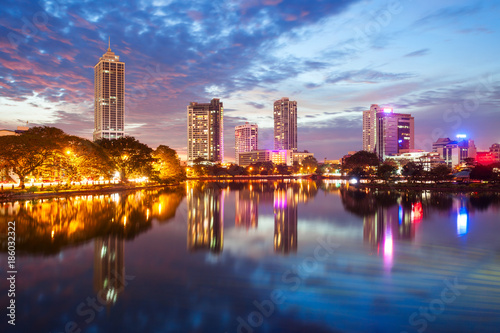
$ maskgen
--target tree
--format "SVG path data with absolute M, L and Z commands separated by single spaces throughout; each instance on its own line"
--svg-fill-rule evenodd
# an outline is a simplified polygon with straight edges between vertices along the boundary
M 130 177 L 150 177 L 154 175 L 152 164 L 155 160 L 152 156 L 153 151 L 150 147 L 140 142 L 133 137 L 123 137 L 115 139 L 101 139 L 96 142 L 98 145 L 102 147 L 109 158 L 115 170 L 119 172 L 121 181 L 124 182 Z
M 262 163 L 261 163 L 259 167 L 259 174 L 263 175 L 267 175 L 272 174 L 272 173 L 274 169 L 274 165 L 271 161 L 267 161 Z
M 175 150 L 174 150 L 169 147 L 164 145 L 160 145 L 153 151 L 152 155 L 155 160 L 153 163 L 153 169 L 157 178 L 162 182 L 168 183 L 169 182 L 178 182 L 184 180 L 186 176 L 184 170 L 180 164 L 180 160 Z
M 494 176 L 493 167 L 479 164 L 471 171 L 470 176 L 471 179 L 482 180 L 486 181 L 491 180 L 495 177 Z
M 402 171 L 402 175 L 408 178 L 413 181 L 417 178 L 419 178 L 423 176 L 424 172 L 422 164 L 411 161 L 410 161 L 403 166 Z
M 110 178 L 114 170 L 111 162 L 102 147 L 88 140 L 74 136 L 67 136 L 65 139 L 66 150 L 64 152 L 64 159 L 62 159 L 62 168 L 66 171 L 66 175 L 70 181 L 80 181 L 86 177 L 95 178 L 103 177 Z
M 302 165 L 305 171 L 306 169 L 308 173 L 314 173 L 318 165 L 317 159 L 312 156 L 306 156 L 302 161 Z
M 276 173 L 280 175 L 289 175 L 290 173 L 288 166 L 285 164 L 284 163 L 276 165 Z
M 380 162 L 378 156 L 374 153 L 366 151 L 360 151 L 345 159 L 344 163 L 342 167 L 343 171 L 348 172 L 348 174 L 359 175 L 366 175 L 370 172 L 371 168 L 378 166 Z
M 228 174 L 234 177 L 234 176 L 239 175 L 244 175 L 246 172 L 245 168 L 241 166 L 235 164 L 231 164 L 227 170 Z
M 56 128 L 45 128 L 35 127 L 18 136 L 13 135 L 0 137 L 0 164 L 0 168 L 10 170 L 19 177 L 21 187 L 24 187 L 26 177 L 35 172 L 41 170 L 43 166 L 50 164 L 53 159 L 58 147 L 57 141 L 48 136 L 44 129 L 49 129 L 54 133 L 60 131 L 59 135 L 64 133 Z
M 378 167 L 377 172 L 377 177 L 384 180 L 386 182 L 387 182 L 397 169 L 395 165 L 389 161 L 386 161 Z
M 430 177 L 436 181 L 443 180 L 450 178 L 451 174 L 451 169 L 445 164 L 440 164 L 434 167 L 433 167 L 429 173 Z

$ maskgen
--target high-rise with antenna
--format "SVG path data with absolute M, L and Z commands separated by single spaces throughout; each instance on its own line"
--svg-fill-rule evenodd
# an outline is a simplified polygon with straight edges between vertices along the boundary
M 106 53 L 101 57 L 99 61 L 94 67 L 94 121 L 95 125 L 93 135 L 94 141 L 104 138 L 109 139 L 116 139 L 125 135 L 124 129 L 125 91 L 125 63 L 119 61 L 119 57 L 112 52 L 110 46 L 110 38 L 108 38 L 108 48 Z

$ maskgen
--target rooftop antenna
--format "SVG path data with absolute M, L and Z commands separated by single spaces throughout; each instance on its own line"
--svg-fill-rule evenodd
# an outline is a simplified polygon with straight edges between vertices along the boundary
M 108 36 L 108 51 L 111 51 L 110 46 L 110 36 Z

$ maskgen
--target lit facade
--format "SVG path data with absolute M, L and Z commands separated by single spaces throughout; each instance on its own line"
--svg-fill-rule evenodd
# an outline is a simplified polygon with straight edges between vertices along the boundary
M 389 159 L 393 160 L 401 166 L 409 162 L 413 162 L 417 164 L 422 165 L 424 171 L 429 171 L 433 168 L 440 164 L 444 164 L 445 162 L 441 157 L 441 155 L 437 152 L 427 152 L 422 151 L 418 152 L 401 153 L 393 156 L 389 156 Z
M 381 108 L 376 104 L 372 104 L 370 110 L 363 111 L 363 150 L 376 153 L 382 161 L 388 156 L 410 151 L 414 149 L 414 118 L 409 114 L 394 113 L 392 108 Z
M 293 161 L 292 163 L 296 162 L 300 164 L 302 164 L 302 161 L 307 157 L 314 157 L 314 153 L 310 153 L 310 152 L 305 151 L 303 152 L 293 152 Z
M 101 57 L 99 61 L 94 67 L 94 128 L 93 137 L 95 141 L 103 138 L 110 139 L 120 138 L 125 136 L 124 128 L 125 116 L 125 63 L 119 61 L 119 56 L 115 55 L 108 46 L 107 52 Z
M 490 150 L 489 150 L 494 160 L 494 162 L 500 162 L 500 144 L 496 143 L 497 144 L 493 144 L 490 148 Z
M 210 103 L 200 103 L 192 102 L 187 107 L 188 122 L 187 126 L 188 136 L 188 164 L 192 164 L 195 159 L 199 157 L 212 162 L 224 162 L 223 115 L 223 103 L 218 99 L 213 98 Z
M 291 150 L 296 151 L 298 146 L 297 145 L 297 101 L 291 101 L 286 97 L 283 98 L 274 102 L 274 150 Z
M 375 152 L 376 136 L 376 116 L 377 112 L 381 111 L 380 107 L 376 104 L 372 104 L 369 110 L 363 111 L 363 151 Z
M 250 124 L 246 121 L 245 125 L 235 126 L 235 148 L 236 164 L 239 165 L 239 153 L 248 152 L 258 149 L 258 126 L 255 124 Z
M 375 152 L 382 161 L 389 156 L 414 149 L 414 118 L 409 114 L 405 114 L 393 113 L 391 108 L 389 112 L 385 110 L 376 114 L 377 125 L 376 128 L 376 135 Z
M 452 168 L 464 162 L 467 158 L 471 158 L 475 159 L 477 151 L 473 140 L 469 140 L 464 138 L 458 138 L 462 140 L 452 140 L 448 138 L 439 138 L 433 145 L 433 151 L 438 152 L 447 165 Z

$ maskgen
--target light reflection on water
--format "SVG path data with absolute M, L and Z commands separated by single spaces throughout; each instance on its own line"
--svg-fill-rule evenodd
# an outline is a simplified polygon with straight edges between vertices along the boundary
M 475 331 L 494 332 L 500 323 L 499 223 L 500 200 L 497 195 L 484 194 L 408 193 L 362 191 L 336 182 L 289 181 L 281 182 L 190 182 L 186 187 L 0 204 L 1 233 L 6 233 L 6 221 L 16 220 L 18 262 L 23 289 L 17 296 L 18 303 L 26 305 L 18 313 L 20 330 L 63 331 L 67 321 L 75 321 L 83 331 L 162 332 L 232 332 L 253 330 L 257 332 L 398 332 L 402 330 L 414 332 L 423 327 L 422 322 L 409 320 L 413 313 L 439 296 L 446 280 L 457 278 L 469 288 L 432 321 L 428 321 L 429 332 L 441 331 L 466 332 Z M 88 322 L 76 309 L 88 296 L 99 297 L 106 310 L 96 312 L 96 318 Z M 335 244 L 335 249 L 323 262 L 314 258 L 320 243 Z M 273 304 L 273 314 L 261 318 L 253 314 L 260 306 L 255 304 Z M 0 266 L 6 266 L 6 241 L 2 237 Z M 281 304 L 269 303 L 274 291 L 280 291 L 284 300 Z M 0 293 L 7 292 L 7 284 L 2 280 Z M 136 277 L 127 283 L 126 276 Z

